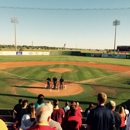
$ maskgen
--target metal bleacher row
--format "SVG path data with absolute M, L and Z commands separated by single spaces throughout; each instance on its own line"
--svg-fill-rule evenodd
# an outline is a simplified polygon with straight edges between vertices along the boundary
M 2 119 L 6 124 L 8 128 L 8 130 L 13 130 L 11 129 L 13 124 L 14 124 L 13 117 L 13 110 L 5 108 L 6 109 L 3 108 L 1 109 L 0 110 L 0 119 Z
M 12 126 L 14 124 L 13 115 L 13 110 L 9 109 L 5 108 L 7 109 L 2 108 L 1 110 L 0 108 L 0 119 L 1 119 L 7 124 L 8 128 Z M 82 120 L 82 125 L 85 129 L 86 127 L 86 118 L 84 114 L 84 112 L 82 112 L 82 117 L 83 115 Z

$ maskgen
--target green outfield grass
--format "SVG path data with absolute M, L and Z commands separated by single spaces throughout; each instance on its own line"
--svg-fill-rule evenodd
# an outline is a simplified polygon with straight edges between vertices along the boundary
M 114 72 L 102 69 L 89 67 L 75 66 L 77 65 L 61 64 L 63 65 L 51 64 L 53 65 L 39 66 L 22 67 L 14 68 L 10 68 L 2 70 L 0 70 L 0 107 L 3 108 L 11 108 L 17 103 L 18 98 L 28 99 L 30 103 L 31 102 L 36 102 L 36 97 L 38 96 L 29 92 L 28 92 L 26 88 L 32 83 L 36 81 L 41 82 L 42 82 L 49 76 L 53 77 L 53 76 L 57 75 L 58 78 L 60 78 L 61 74 L 52 72 L 49 72 L 48 69 L 53 68 L 68 68 L 72 69 L 72 72 L 67 72 L 62 74 L 64 77 L 66 81 L 79 83 L 79 82 L 91 79 L 99 78 L 101 78 L 93 82 L 81 83 L 80 84 L 83 88 L 83 92 L 79 94 L 71 96 L 59 97 L 55 97 L 56 99 L 57 98 L 61 101 L 61 105 L 63 105 L 64 101 L 69 100 L 69 101 L 74 100 L 76 100 L 80 102 L 81 106 L 85 109 L 88 105 L 88 103 L 92 102 L 96 104 L 96 97 L 97 93 L 103 91 L 107 93 L 108 97 L 108 101 L 111 99 L 115 101 L 118 104 L 125 102 L 130 99 L 130 78 L 129 74 L 125 73 Z M 13 61 L 17 62 L 22 61 L 67 61 L 88 62 L 96 62 L 101 63 L 114 64 L 126 66 L 130 66 L 130 60 L 128 59 L 123 59 L 101 58 L 85 57 L 73 56 L 0 56 L 0 62 L 13 62 Z M 53 97 L 46 97 L 46 101 L 54 99 L 55 98 Z M 20 87 L 16 86 L 19 84 Z M 13 91 L 15 88 L 16 92 Z
M 92 62 L 105 63 L 110 64 L 125 65 L 130 66 L 130 59 L 123 59 L 109 58 L 105 58 L 91 57 L 75 56 L 0 56 L 0 62 L 4 62 L 17 61 L 71 61 L 86 62 Z

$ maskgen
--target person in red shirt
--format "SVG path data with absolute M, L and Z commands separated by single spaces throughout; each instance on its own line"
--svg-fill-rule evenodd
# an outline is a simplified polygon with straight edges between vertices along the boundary
M 77 111 L 78 109 L 81 113 L 83 111 L 80 105 L 79 106 L 79 102 L 77 102 Z
M 36 111 L 36 121 L 37 123 L 33 126 L 26 130 L 56 130 L 56 128 L 51 128 L 53 127 L 49 126 L 49 123 L 51 115 L 52 110 L 51 109 L 52 105 L 51 107 L 51 103 L 47 103 L 46 105 L 39 107 Z
M 76 102 L 75 104 L 73 104 L 75 103 L 71 104 L 69 114 L 67 117 L 66 115 L 63 121 L 62 126 L 63 130 L 79 130 L 81 128 L 82 124 L 82 122 L 81 117 L 76 114 L 77 108 Z
M 59 108 L 58 104 L 59 106 L 59 101 L 58 100 L 54 100 L 53 103 L 54 103 L 54 107 L 51 117 L 52 119 L 60 123 L 61 125 L 62 123 L 62 121 L 65 115 L 64 110 L 61 108 Z
M 119 108 L 119 114 L 121 118 L 120 130 L 125 130 L 126 126 L 125 124 L 126 114 L 123 106 L 119 106 L 118 110 Z
M 77 106 L 77 103 L 74 101 L 72 101 L 71 104 L 71 106 L 75 105 L 76 107 L 76 109 L 75 114 L 81 118 L 82 118 L 82 115 Z M 69 110 L 68 110 L 65 115 L 68 116 L 69 115 L 71 111 Z

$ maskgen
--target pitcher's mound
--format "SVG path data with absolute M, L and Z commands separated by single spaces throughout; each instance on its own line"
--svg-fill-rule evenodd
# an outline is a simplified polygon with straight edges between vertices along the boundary
M 45 95 L 45 97 L 48 96 L 52 96 L 50 97 L 55 96 L 66 96 L 78 94 L 82 92 L 83 90 L 83 89 L 79 84 L 69 83 L 64 83 L 65 88 L 61 90 L 59 89 L 60 90 L 56 89 L 47 89 L 46 86 L 46 82 L 42 83 L 37 82 L 32 84 L 31 85 L 29 89 L 28 87 L 28 91 L 30 91 L 32 93 L 38 94 L 37 95 L 41 93 Z
M 51 72 L 55 72 L 60 73 L 71 72 L 72 70 L 73 69 L 65 68 L 52 68 L 48 70 Z

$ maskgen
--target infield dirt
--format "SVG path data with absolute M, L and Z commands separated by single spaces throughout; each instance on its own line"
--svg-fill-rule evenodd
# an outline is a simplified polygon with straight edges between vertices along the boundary
M 23 62 L 1 62 L 0 65 L 0 69 L 13 68 L 18 67 L 35 66 L 47 65 L 58 64 L 66 64 L 79 66 L 83 66 L 97 68 L 101 68 L 107 70 L 123 73 L 125 72 L 129 72 L 130 71 L 130 67 L 128 66 L 124 66 L 108 64 L 104 64 L 92 62 L 67 62 L 61 61 L 63 62 L 55 61 L 48 61 L 50 62 L 44 61 L 28 61 L 30 62 L 25 61 Z M 82 92 L 83 91 L 82 87 L 78 84 L 70 83 L 65 82 L 66 89 L 60 90 L 55 90 L 45 89 L 46 83 L 46 82 L 41 83 L 37 82 L 32 84 L 31 83 L 31 88 L 28 88 L 28 92 L 29 91 L 36 94 L 43 93 L 47 96 L 65 96 L 74 95 Z M 60 68 L 62 69 L 57 68 L 53 68 L 47 71 L 51 71 L 59 73 L 63 73 L 67 71 L 67 72 L 72 70 L 71 69 L 65 68 Z

